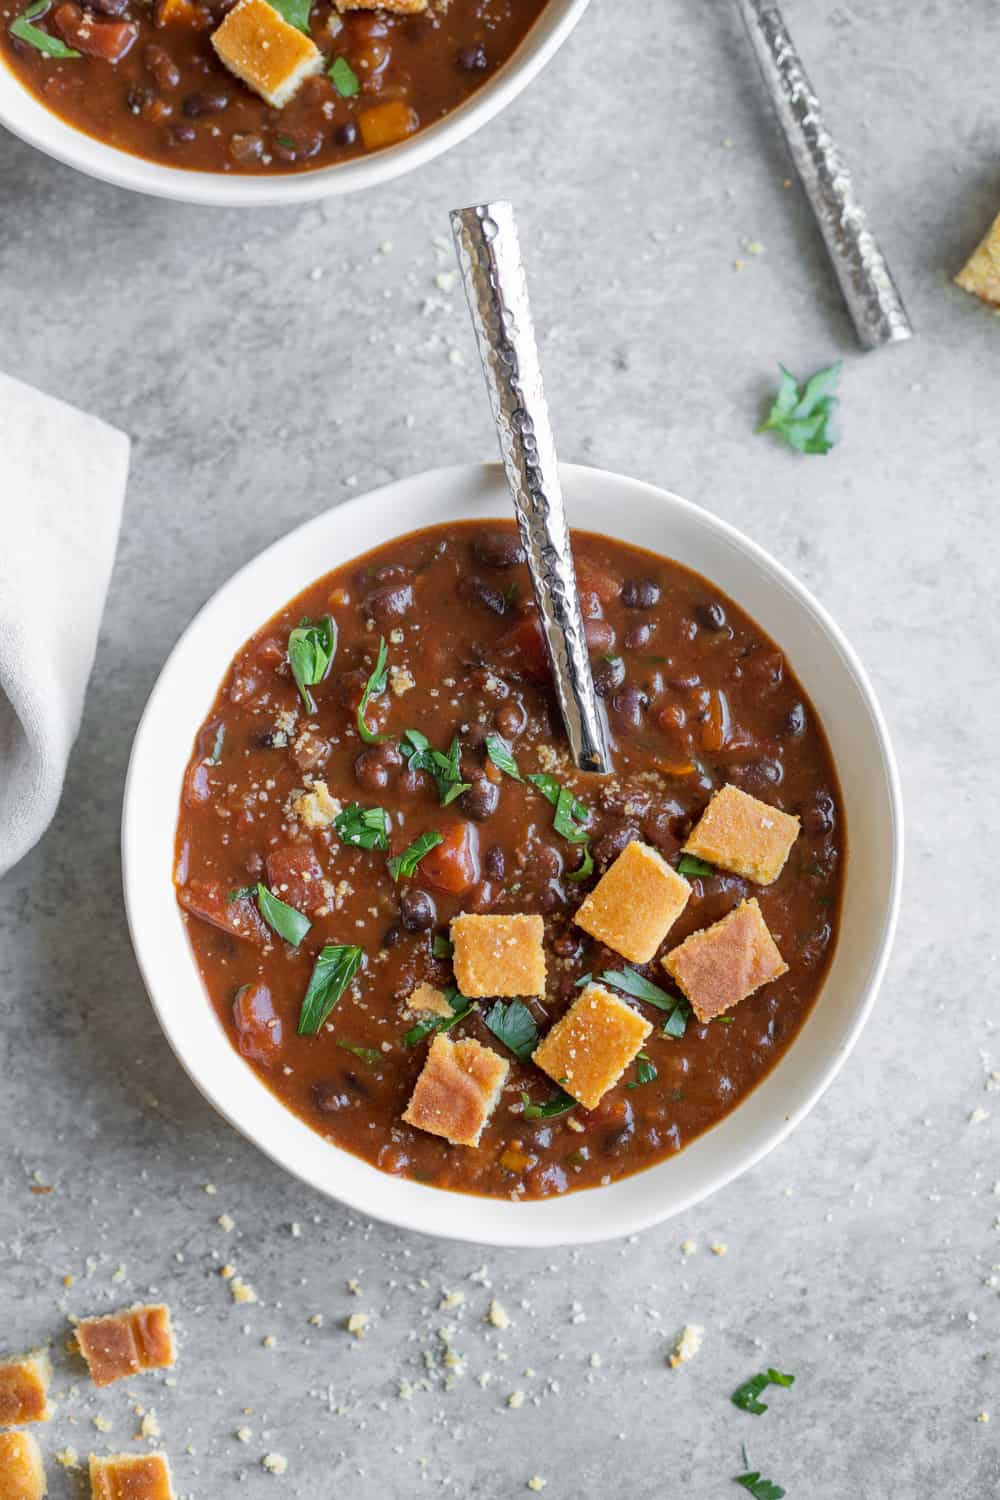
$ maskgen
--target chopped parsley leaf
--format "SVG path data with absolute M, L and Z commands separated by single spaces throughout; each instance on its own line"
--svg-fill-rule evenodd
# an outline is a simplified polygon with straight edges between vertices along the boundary
M 682 854 L 677 866 L 677 873 L 684 876 L 709 877 L 714 876 L 717 872 L 714 866 L 690 854 Z
M 653 1082 L 657 1076 L 657 1070 L 647 1054 L 640 1052 L 636 1059 L 636 1075 L 635 1080 L 627 1085 L 630 1090 Z
M 361 947 L 348 945 L 327 945 L 318 954 L 302 1005 L 297 1030 L 300 1035 L 315 1035 L 361 966 L 364 958 L 364 951 Z
M 315 712 L 315 704 L 309 688 L 324 680 L 337 649 L 337 626 L 328 614 L 315 624 L 305 618 L 289 634 L 287 653 L 290 667 L 308 713 Z
M 357 712 L 357 726 L 360 737 L 367 745 L 383 743 L 388 736 L 376 734 L 368 728 L 365 716 L 371 698 L 379 696 L 385 692 L 387 681 L 387 667 L 388 651 L 384 636 L 380 638 L 376 664 L 366 683 Z
M 798 382 L 782 365 L 780 386 L 766 419 L 757 427 L 756 432 L 775 431 L 799 452 L 807 454 L 825 454 L 835 445 L 827 429 L 838 399 L 833 395 L 841 370 L 839 361 L 813 375 L 801 391 Z
M 771 1384 L 789 1388 L 794 1382 L 795 1376 L 784 1374 L 770 1366 L 766 1372 L 762 1372 L 751 1378 L 738 1388 L 731 1398 L 734 1405 L 750 1414 L 759 1415 L 768 1410 L 768 1406 L 758 1399 L 763 1391 Z
M 381 1063 L 383 1055 L 379 1049 L 350 1044 L 338 1039 L 337 1046 L 359 1058 L 370 1066 L 375 1067 Z
M 518 768 L 508 744 L 503 738 L 496 734 L 488 734 L 485 740 L 485 748 L 490 761 L 500 770 L 517 781 L 523 782 L 523 778 Z
M 562 1090 L 541 1104 L 532 1103 L 527 1092 L 522 1091 L 523 1117 L 527 1119 L 549 1119 L 559 1117 L 577 1107 L 578 1101 Z
M 258 883 L 256 890 L 258 904 L 261 914 L 270 927 L 281 937 L 293 947 L 298 947 L 310 929 L 312 924 L 307 916 L 278 898 L 262 883 Z
M 488 1029 L 522 1061 L 528 1061 L 538 1044 L 538 1031 L 536 1022 L 529 1008 L 521 1000 L 515 999 L 508 1003 L 498 1000 L 483 1016 L 483 1020 Z
M 446 754 L 431 748 L 426 736 L 420 731 L 411 729 L 404 732 L 400 749 L 411 771 L 425 771 L 431 774 L 437 785 L 441 806 L 447 806 L 471 786 L 461 780 L 460 756 L 461 752 L 458 736 L 454 736 L 449 750 Z
M 412 876 L 422 858 L 434 848 L 443 842 L 443 836 L 439 831 L 429 830 L 420 835 L 400 854 L 392 857 L 388 861 L 388 867 L 393 880 L 397 881 L 402 877 L 407 878 Z
M 748 1490 L 754 1500 L 783 1500 L 786 1494 L 785 1489 L 771 1481 L 762 1477 L 758 1471 L 751 1471 L 735 1477 L 735 1482 Z
M 357 803 L 351 803 L 334 818 L 334 826 L 343 844 L 368 850 L 375 849 L 388 850 L 389 844 L 390 821 L 388 812 L 383 807 L 363 808 Z
M 357 95 L 360 89 L 360 80 L 345 57 L 341 55 L 335 58 L 331 66 L 327 71 L 341 97 L 348 98 Z

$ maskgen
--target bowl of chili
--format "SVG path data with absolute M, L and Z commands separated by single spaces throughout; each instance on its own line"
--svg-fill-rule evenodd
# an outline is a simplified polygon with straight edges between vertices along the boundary
M 361 1212 L 418 1231 L 482 1243 L 533 1246 L 594 1241 L 634 1232 L 685 1210 L 745 1171 L 785 1138 L 830 1084 L 864 1026 L 889 956 L 902 877 L 902 802 L 889 733 L 861 663 L 823 607 L 774 559 L 723 521 L 667 492 L 621 476 L 565 465 L 564 481 L 593 662 L 615 739 L 616 775 L 593 784 L 572 775 L 552 709 L 517 549 L 500 469 L 466 464 L 397 483 L 316 517 L 246 565 L 203 607 L 166 662 L 136 732 L 125 790 L 122 839 L 126 907 L 136 956 L 158 1020 L 187 1074 L 224 1117 L 290 1173 Z M 666 878 L 688 882 L 687 906 L 653 961 L 623 962 L 624 940 L 601 935 L 584 896 L 621 860 L 641 857 Z M 784 958 L 757 992 L 716 1014 L 701 1004 L 678 958 L 708 931 L 762 915 Z M 574 1001 L 594 992 L 639 1035 L 626 1066 L 583 1108 L 584 1088 L 545 1060 Z M 684 854 L 701 811 L 722 787 L 788 827 L 792 850 L 779 874 Z M 514 981 L 543 993 L 529 1001 L 468 998 L 507 988 L 476 980 L 470 955 L 458 953 L 461 925 L 506 912 L 529 947 L 544 928 L 549 981 Z M 415 1111 L 431 1055 L 462 1050 L 497 1096 L 453 1144 Z M 418 990 L 434 992 L 438 1008 L 417 1007 Z
M 512 9 L 500 0 L 464 0 L 444 10 L 408 14 L 337 8 L 333 0 L 276 0 L 276 7 L 251 0 L 300 41 L 309 73 L 287 100 L 278 91 L 265 98 L 226 68 L 214 40 L 232 10 L 232 0 L 161 0 L 139 6 L 131 0 L 96 0 L 84 9 L 73 0 L 0 0 L 0 125 L 57 160 L 111 184 L 159 197 L 222 207 L 280 206 L 363 189 L 417 169 L 477 130 L 518 95 L 570 35 L 590 0 L 524 0 Z

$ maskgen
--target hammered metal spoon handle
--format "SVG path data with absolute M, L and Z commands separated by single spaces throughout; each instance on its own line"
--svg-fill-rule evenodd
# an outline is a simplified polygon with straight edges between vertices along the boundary
M 553 672 L 555 687 L 574 762 L 580 770 L 607 774 L 612 770 L 603 711 L 594 689 L 556 457 L 513 209 L 510 203 L 500 201 L 452 211 L 451 222 L 458 260 L 474 326 L 507 480 L 510 488 Z
M 861 344 L 870 349 L 912 337 L 913 331 L 903 301 L 855 191 L 849 171 L 825 123 L 821 106 L 783 21 L 778 5 L 771 0 L 736 0 L 798 174 L 815 215 Z

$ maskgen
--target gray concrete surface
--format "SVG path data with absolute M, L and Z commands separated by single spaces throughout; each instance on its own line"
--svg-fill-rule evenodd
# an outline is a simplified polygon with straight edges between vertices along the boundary
M 129 429 L 136 441 L 127 515 L 84 724 L 59 818 L 44 842 L 0 887 L 1 1343 L 56 1342 L 60 1411 L 45 1447 L 133 1446 L 132 1395 L 156 1413 L 184 1496 L 416 1496 L 511 1497 L 540 1475 L 550 1497 L 735 1495 L 742 1454 L 795 1497 L 992 1497 L 1000 1487 L 996 1178 L 997 954 L 993 844 L 997 823 L 997 318 L 948 282 L 1000 203 L 994 7 L 990 0 L 788 4 L 788 14 L 909 301 L 920 338 L 880 357 L 857 351 L 813 227 L 787 167 L 730 6 L 596 2 L 563 53 L 505 116 L 435 165 L 382 191 L 286 213 L 222 214 L 142 200 L 72 175 L 6 135 L 0 139 L 0 365 Z M 439 463 L 492 455 L 492 436 L 460 292 L 436 288 L 449 208 L 493 193 L 518 203 L 562 455 L 665 483 L 746 528 L 814 588 L 863 652 L 896 733 L 911 821 L 905 908 L 891 971 L 872 1021 L 838 1083 L 783 1149 L 705 1206 L 636 1240 L 578 1253 L 486 1253 L 365 1224 L 289 1180 L 218 1120 L 181 1073 L 157 1030 L 132 958 L 121 908 L 116 827 L 131 732 L 164 655 L 194 610 L 233 569 L 291 526 L 352 493 Z M 65 1314 L 108 1307 L 157 1290 L 174 1306 L 183 1342 L 175 1381 L 151 1376 L 93 1397 L 60 1351 Z M 803 373 L 842 356 L 843 442 L 827 459 L 801 459 L 751 431 L 779 359 Z M 799 1377 L 757 1420 L 728 1403 L 734 1385 L 770 1360 Z M 707 1328 L 698 1360 L 677 1373 L 663 1360 L 687 1321 Z M 255 1286 L 258 1304 L 236 1307 L 216 1270 L 228 1260 Z M 446 1390 L 439 1329 L 448 1323 L 468 1369 Z M 513 1318 L 504 1334 L 483 1325 L 489 1282 Z M 81 1495 L 80 1477 L 49 1462 L 54 1496 Z M 364 1342 L 342 1330 L 356 1309 L 373 1319 Z M 440 1312 L 443 1291 L 465 1291 L 464 1308 Z M 267 1452 L 288 1459 L 282 1477 L 260 1468 Z

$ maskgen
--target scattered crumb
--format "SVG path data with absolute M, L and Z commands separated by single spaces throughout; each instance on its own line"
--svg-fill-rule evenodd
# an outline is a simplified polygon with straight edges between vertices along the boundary
M 224 1213 L 218 1217 L 217 1222 L 220 1228 L 227 1233 L 232 1231 L 236 1224 L 229 1214 Z
M 234 1302 L 241 1304 L 257 1303 L 259 1299 L 253 1287 L 241 1277 L 233 1274 L 230 1280 L 230 1289 Z
M 518 1409 L 523 1406 L 525 1398 L 525 1394 L 523 1390 L 518 1389 L 509 1394 L 507 1400 L 507 1406 L 512 1409 Z
M 977 1415 L 975 1420 L 979 1423 L 984 1424 L 989 1422 L 990 1416 L 989 1412 L 982 1410 Z
M 715 1242 L 710 1245 L 710 1249 L 713 1254 L 720 1257 L 725 1256 L 728 1250 L 728 1246 L 723 1242 Z
M 78 1452 L 73 1448 L 69 1446 L 61 1450 L 57 1450 L 54 1455 L 56 1462 L 65 1469 L 76 1469 L 80 1467 Z
M 696 1242 L 692 1239 L 686 1239 L 680 1246 L 681 1253 L 686 1256 L 696 1253 L 698 1247 Z
M 350 1315 L 346 1321 L 346 1330 L 360 1340 L 366 1335 L 369 1323 L 369 1316 L 365 1313 L 355 1313 Z
M 161 1427 L 154 1413 L 148 1412 L 142 1416 L 137 1437 L 144 1439 L 158 1439 L 162 1434 Z
M 360 1282 L 354 1278 L 349 1278 L 346 1283 L 348 1291 L 355 1296 L 360 1296 L 362 1292 L 362 1288 Z
M 445 1291 L 442 1296 L 439 1306 L 439 1310 L 446 1311 L 452 1310 L 464 1304 L 465 1300 L 465 1293 L 460 1291 Z
M 984 1122 L 990 1118 L 990 1113 L 979 1105 L 971 1111 L 968 1118 L 970 1123 L 975 1124 Z
M 113 1426 L 111 1420 L 102 1414 L 98 1414 L 93 1419 L 93 1424 L 96 1430 L 104 1433 L 112 1431 Z
M 497 1299 L 492 1299 L 485 1320 L 498 1329 L 507 1329 L 510 1325 L 510 1318 L 504 1307 Z
M 217 1191 L 216 1186 L 210 1182 L 203 1185 L 205 1193 L 209 1195 L 215 1195 Z
M 269 1349 L 276 1347 L 277 1343 L 276 1336 L 269 1334 L 262 1339 L 262 1346 Z
M 267 1471 L 272 1474 L 281 1475 L 285 1473 L 287 1469 L 287 1460 L 283 1455 L 276 1453 L 268 1453 L 263 1456 L 261 1460 L 261 1466 Z
M 539 1476 L 535 1476 L 527 1481 L 527 1488 L 532 1491 L 536 1492 L 540 1491 L 546 1487 L 547 1481 L 543 1478 Z
M 247 1426 L 242 1426 L 236 1431 L 235 1436 L 237 1440 L 243 1443 L 249 1442 L 252 1436 L 251 1429 Z
M 698 1325 L 686 1325 L 683 1331 L 667 1361 L 672 1369 L 677 1367 L 692 1360 L 701 1348 L 704 1336 L 704 1328 Z

